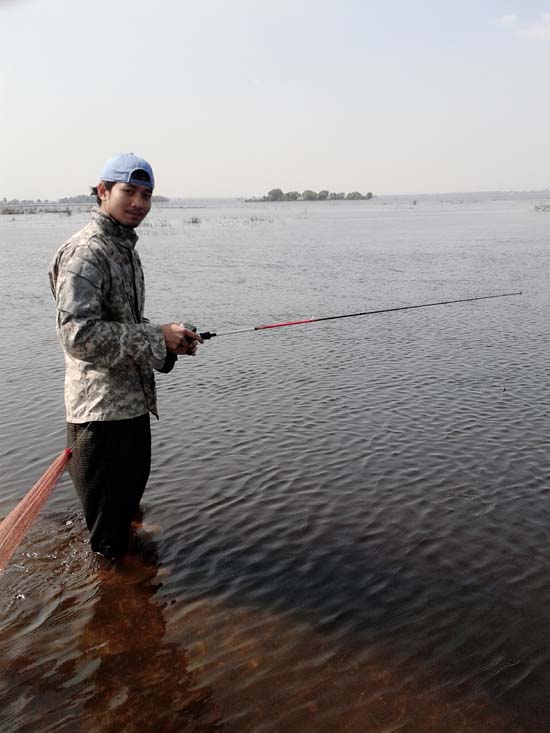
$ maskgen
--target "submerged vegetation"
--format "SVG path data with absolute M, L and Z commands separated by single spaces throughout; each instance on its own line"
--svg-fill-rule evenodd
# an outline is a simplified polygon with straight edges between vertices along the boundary
M 62 214 L 70 217 L 74 210 L 68 207 L 63 208 L 55 205 L 43 206 L 21 205 L 19 206 L 8 206 L 0 207 L 0 215 L 13 215 L 11 216 L 26 214 L 42 214 L 46 213 L 55 214 Z M 80 211 L 80 208 L 74 211 Z
M 155 217 L 149 218 L 141 223 L 139 230 L 143 234 L 149 237 L 176 237 L 181 235 L 190 236 L 190 230 L 206 228 L 207 230 L 252 227 L 273 224 L 274 218 L 261 216 L 224 215 L 220 217 L 208 216 L 204 217 L 193 216 L 186 218 L 169 220 Z

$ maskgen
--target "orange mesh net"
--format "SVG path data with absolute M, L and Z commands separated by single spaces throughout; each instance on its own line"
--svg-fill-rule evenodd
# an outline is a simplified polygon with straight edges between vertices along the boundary
M 0 525 L 0 572 L 5 569 L 13 554 L 54 488 L 67 465 L 71 455 L 71 449 L 65 449 L 55 460 L 26 495 L 6 517 Z

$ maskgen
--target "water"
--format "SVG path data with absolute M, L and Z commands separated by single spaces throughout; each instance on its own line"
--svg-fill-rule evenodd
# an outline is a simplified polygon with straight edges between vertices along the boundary
M 220 201 L 187 202 L 152 212 L 138 244 L 148 282 L 147 315 L 154 321 L 187 320 L 219 333 L 269 322 L 520 290 L 521 296 L 215 338 L 169 375 L 158 375 L 161 421 L 153 424 L 154 467 L 144 502 L 145 519 L 158 559 L 149 565 L 130 559 L 118 570 L 104 569 L 88 552 L 86 532 L 70 482 L 64 478 L 0 579 L 0 730 L 5 731 L 221 731 L 408 732 L 449 731 L 541 732 L 550 730 L 550 645 L 546 612 L 550 603 L 548 381 L 549 215 L 533 210 L 539 195 L 484 195 L 382 198 L 369 202 L 260 204 Z M 53 329 L 54 314 L 45 271 L 56 247 L 88 219 L 79 212 L 70 217 L 54 214 L 0 218 L 3 267 L 0 273 L 1 462 L 0 517 L 14 506 L 63 447 L 63 362 Z

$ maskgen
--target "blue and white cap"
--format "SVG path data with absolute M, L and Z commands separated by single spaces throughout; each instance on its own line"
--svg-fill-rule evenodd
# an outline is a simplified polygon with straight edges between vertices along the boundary
M 155 184 L 152 168 L 148 162 L 132 153 L 122 153 L 116 155 L 107 161 L 100 175 L 100 180 L 103 181 L 127 183 L 144 186 L 153 189 Z

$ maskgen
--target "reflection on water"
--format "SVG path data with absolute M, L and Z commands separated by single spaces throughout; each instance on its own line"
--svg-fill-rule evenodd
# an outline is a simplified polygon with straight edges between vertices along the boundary
M 65 477 L 0 580 L 0 730 L 71 731 L 358 731 L 545 733 L 550 729 L 550 650 L 546 619 L 550 598 L 548 427 L 548 221 L 525 199 L 479 197 L 463 201 L 429 199 L 358 202 L 358 206 L 205 204 L 200 210 L 164 209 L 152 216 L 139 244 L 148 279 L 148 315 L 155 321 L 170 315 L 219 332 L 274 321 L 523 289 L 523 297 L 246 335 L 209 342 L 198 355 L 158 382 L 162 421 L 153 425 L 154 465 L 145 501 L 145 524 L 156 525 L 154 553 L 109 569 L 90 556 L 75 494 Z M 6 324 L 0 357 L 6 396 L 0 405 L 1 464 L 0 515 L 6 514 L 63 446 L 62 361 L 53 330 L 53 310 L 45 275 L 52 250 L 80 223 L 48 216 L 0 223 L 6 266 L 0 273 L 0 312 Z M 41 335 L 31 355 L 18 337 L 31 321 Z M 201 224 L 187 224 L 195 212 Z
M 196 723 L 196 730 L 214 730 L 215 709 L 208 690 L 199 688 L 189 671 L 186 652 L 175 644 L 169 644 L 164 641 L 166 626 L 162 604 L 155 601 L 155 568 L 150 568 L 151 577 L 147 577 L 147 567 L 134 566 L 100 573 L 97 599 L 93 607 L 93 616 L 80 633 L 79 646 L 81 655 L 72 676 L 85 680 L 86 694 L 83 709 L 83 720 L 88 721 L 90 731 L 127 730 L 145 730 L 153 727 L 163 730 L 183 730 L 190 721 Z M 82 703 L 83 690 L 79 689 L 77 696 Z
M 18 593 L 14 599 L 17 604 L 29 603 L 29 612 L 18 613 L 10 635 L 3 634 L 1 640 L 3 654 L 0 662 L 3 695 L 2 730 L 20 729 L 102 731 L 184 730 L 192 723 L 192 730 L 216 730 L 216 707 L 207 688 L 199 685 L 194 674 L 189 671 L 187 650 L 166 640 L 165 602 L 158 600 L 156 594 L 162 583 L 162 569 L 150 562 L 150 546 L 147 560 L 130 556 L 116 566 L 110 566 L 90 555 L 82 539 L 83 530 L 79 527 L 79 535 L 70 548 L 63 548 L 56 558 L 65 569 L 64 577 L 46 577 L 49 589 L 42 594 L 38 588 L 29 589 L 28 596 Z M 16 567 L 11 571 L 13 590 L 25 586 L 25 579 L 17 576 L 22 567 Z M 42 572 L 45 576 L 51 568 L 43 567 Z M 68 645 L 66 637 L 69 632 L 72 637 Z

